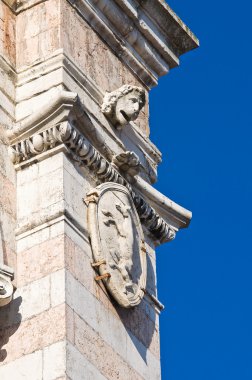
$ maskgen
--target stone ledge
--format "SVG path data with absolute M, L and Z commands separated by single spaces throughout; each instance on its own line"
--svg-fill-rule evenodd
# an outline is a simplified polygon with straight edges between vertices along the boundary
M 199 46 L 199 41 L 189 29 L 163 0 L 149 0 L 144 2 L 123 0 L 67 0 L 83 19 L 88 22 L 106 44 L 110 46 L 115 55 L 122 60 L 129 68 L 142 82 L 148 89 L 157 84 L 159 77 L 165 75 L 170 69 L 179 65 L 179 56 Z M 6 0 L 6 4 L 12 9 L 15 14 L 22 12 L 31 7 L 35 6 L 44 1 L 30 0 L 19 1 L 11 0 Z
M 43 153 L 58 145 L 66 145 L 70 152 L 74 155 L 74 159 L 83 166 L 88 168 L 97 175 L 97 179 L 101 182 L 115 182 L 123 185 L 127 187 L 132 197 L 141 221 L 151 233 L 157 242 L 166 242 L 174 239 L 178 227 L 170 225 L 156 213 L 155 209 L 149 206 L 144 199 L 135 192 L 132 187 L 124 178 L 84 137 L 80 132 L 67 122 L 63 122 L 59 126 L 43 131 L 42 134 L 38 134 L 20 143 L 13 145 L 10 152 L 12 157 L 13 162 L 17 167 L 23 163 L 30 157 L 38 157 L 43 151 Z M 20 133 L 28 134 L 21 126 Z M 37 145 L 39 142 L 39 148 Z

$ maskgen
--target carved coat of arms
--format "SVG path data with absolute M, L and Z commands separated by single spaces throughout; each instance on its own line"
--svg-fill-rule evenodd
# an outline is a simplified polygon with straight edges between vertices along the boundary
M 142 230 L 139 218 L 131 197 L 126 187 L 115 183 L 104 183 L 93 190 L 87 195 L 88 209 L 88 224 L 94 261 L 94 265 L 99 269 L 99 273 L 105 284 L 108 290 L 118 303 L 124 307 L 132 307 L 138 305 L 143 297 L 146 284 L 146 252 Z

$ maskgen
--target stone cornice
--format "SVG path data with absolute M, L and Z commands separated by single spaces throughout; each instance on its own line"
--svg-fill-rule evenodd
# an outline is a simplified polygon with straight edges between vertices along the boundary
M 65 73 L 71 77 L 97 105 L 100 108 L 102 104 L 105 93 L 100 87 L 96 85 L 94 81 L 87 75 L 64 53 L 62 49 L 59 49 L 45 60 L 29 67 L 24 67 L 15 74 L 16 86 L 16 99 L 17 105 L 21 102 L 29 99 L 33 96 L 43 91 L 43 85 L 42 80 L 38 86 L 37 78 L 42 78 L 54 71 L 62 70 L 62 79 Z M 132 137 L 138 146 L 148 154 L 152 162 L 156 165 L 160 163 L 161 159 L 161 154 L 159 150 L 141 130 L 135 123 L 131 123 L 132 127 L 124 131 L 126 135 L 132 135 Z M 58 98 L 63 95 L 55 87 L 55 91 L 51 91 L 49 102 L 43 106 L 43 110 L 47 109 L 50 110 L 53 104 L 58 102 Z M 10 133 L 10 140 L 14 142 L 14 135 L 18 125 L 22 128 L 27 121 L 27 117 L 21 121 L 16 120 L 17 124 L 13 123 Z M 103 121 L 102 126 L 107 133 L 111 134 L 111 129 L 102 114 Z M 113 133 L 113 139 L 117 141 L 118 146 L 122 146 L 122 143 L 115 133 Z M 40 112 L 35 112 L 35 118 L 39 116 Z M 34 118 L 34 125 L 38 123 Z M 63 80 L 57 84 L 63 84 Z M 92 113 L 92 110 L 87 110 L 91 113 Z M 33 81 L 35 84 L 33 87 Z
M 108 160 L 112 160 L 113 152 L 106 146 L 105 139 L 101 139 L 101 136 L 94 127 L 93 122 L 98 122 L 100 128 L 103 129 L 106 135 L 114 140 L 120 149 L 125 149 L 121 140 L 111 128 L 106 118 L 101 114 L 101 121 L 96 120 L 92 115 L 92 110 L 85 108 L 85 111 L 77 98 L 77 94 L 55 88 L 51 92 L 46 103 L 41 104 L 41 107 L 30 115 L 18 122 L 13 124 L 7 133 L 11 145 L 28 135 L 31 135 L 32 131 L 37 131 L 49 125 L 55 125 L 56 123 L 67 119 L 70 112 L 75 119 L 80 121 L 80 124 L 85 124 L 86 132 L 91 141 L 97 136 L 95 143 Z M 18 85 L 21 86 L 26 83 L 31 83 L 33 79 L 56 67 L 65 70 L 70 74 L 75 75 L 79 68 L 60 51 L 57 55 L 31 69 L 24 70 L 18 74 Z M 156 171 L 156 166 L 161 162 L 161 153 L 153 143 L 141 131 L 135 123 L 131 122 L 125 132 L 126 138 L 131 138 L 144 154 L 148 163 L 150 171 L 152 177 L 151 181 L 155 183 Z M 78 72 L 80 81 L 84 90 L 87 94 L 97 105 L 100 109 L 104 94 L 87 76 Z M 22 100 L 24 100 L 32 95 L 25 87 L 22 91 Z M 21 99 L 21 93 L 19 90 L 17 97 Z M 87 119 L 87 114 L 92 119 L 93 121 Z
M 139 214 L 140 219 L 145 226 L 160 243 L 174 239 L 176 231 L 173 227 L 169 225 L 156 213 L 154 209 L 147 204 L 144 199 L 135 192 L 132 187 L 114 167 L 100 154 L 78 130 L 72 126 L 69 122 L 65 121 L 54 127 L 47 129 L 24 140 L 10 147 L 10 154 L 12 161 L 15 165 L 19 165 L 24 166 L 27 160 L 40 155 L 60 144 L 64 144 L 79 162 L 93 172 L 97 178 L 99 182 L 115 182 L 124 185 L 129 191 L 132 197 L 134 203 Z
M 23 120 L 13 125 L 12 129 L 8 130 L 7 135 L 10 142 L 12 144 L 31 135 L 36 131 L 44 127 L 45 125 L 56 124 L 67 120 L 70 111 L 77 100 L 77 94 L 67 91 L 60 91 L 56 90 L 55 96 L 51 99 L 36 112 L 27 117 Z
M 150 88 L 157 83 L 159 77 L 164 75 L 172 68 L 178 66 L 179 62 L 179 56 L 188 51 L 195 48 L 199 45 L 199 41 L 173 11 L 162 1 L 148 0 L 144 2 L 121 0 L 82 0 L 69 1 L 72 5 L 82 16 L 97 32 L 101 37 L 112 49 L 117 56 L 122 59 L 147 87 Z
M 99 132 L 92 124 L 85 112 L 77 101 L 77 94 L 61 91 L 55 100 L 39 111 L 28 117 L 20 123 L 16 128 L 9 132 L 10 150 L 11 158 L 17 169 L 23 169 L 21 168 L 28 165 L 34 160 L 41 160 L 52 154 L 55 147 L 65 146 L 66 148 L 80 164 L 86 167 L 94 173 L 97 178 L 98 182 L 116 182 L 125 185 L 128 189 L 132 196 L 142 222 L 155 238 L 159 242 L 165 242 L 173 239 L 177 230 L 188 226 L 191 218 L 191 213 L 167 198 L 155 190 L 145 181 L 137 176 L 133 178 L 131 184 L 124 177 L 111 163 L 113 157 L 113 153 Z M 78 117 L 73 118 L 73 106 Z M 87 138 L 80 131 L 82 131 L 89 137 Z
M 199 41 L 194 35 L 164 1 L 158 0 L 147 0 L 143 2 L 136 0 L 67 0 L 76 10 L 87 23 L 99 34 L 101 38 L 141 81 L 146 88 L 150 88 L 157 84 L 159 77 L 165 75 L 170 69 L 179 65 L 179 56 L 195 48 L 199 45 Z M 41 2 L 41 1 L 28 0 L 19 2 L 15 1 L 6 0 L 6 2 L 16 14 Z

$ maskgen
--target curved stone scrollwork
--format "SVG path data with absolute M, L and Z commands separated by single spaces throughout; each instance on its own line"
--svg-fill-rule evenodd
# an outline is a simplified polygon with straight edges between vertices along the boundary
M 8 151 L 13 164 L 17 164 L 30 158 L 34 156 L 45 152 L 53 148 L 59 144 L 64 142 L 70 137 L 74 138 L 74 134 L 72 128 L 68 122 L 64 122 L 56 127 L 50 128 L 32 136 L 10 147 Z
M 139 159 L 139 158 L 135 153 L 130 151 L 126 151 L 117 155 L 114 155 L 112 161 L 112 165 L 113 165 L 120 171 L 122 171 L 125 176 L 126 179 L 130 181 L 132 176 L 133 177 L 140 173 L 141 165 Z
M 112 92 L 105 94 L 103 103 L 101 109 L 102 111 L 107 117 L 115 126 L 118 129 L 122 129 L 122 127 L 132 121 L 136 120 L 138 116 L 140 111 L 145 104 L 145 92 L 142 88 L 135 86 L 128 85 L 124 85 L 116 90 Z
M 113 182 L 121 184 L 127 188 L 131 195 L 135 206 L 141 221 L 157 240 L 161 242 L 166 242 L 174 239 L 176 234 L 175 229 L 170 226 L 143 198 L 134 191 L 132 187 L 120 173 L 99 153 L 79 131 L 68 122 L 64 122 L 59 125 L 52 127 L 14 145 L 9 148 L 9 154 L 14 164 L 18 164 L 21 162 L 31 158 L 55 147 L 62 143 L 74 154 L 75 158 L 79 160 L 80 164 L 88 168 L 94 172 L 100 182 Z
M 138 305 L 141 301 L 144 295 L 144 291 L 146 284 L 146 252 L 141 224 L 131 196 L 126 187 L 115 183 L 104 183 L 88 193 L 86 200 L 88 204 L 88 224 L 94 260 L 93 266 L 98 268 L 100 276 L 96 279 L 103 279 L 105 285 L 110 293 L 121 306 L 128 308 Z
M 12 299 L 14 290 L 11 280 L 13 279 L 13 271 L 8 267 L 4 265 L 1 265 L 0 268 L 0 307 L 4 306 L 10 303 Z

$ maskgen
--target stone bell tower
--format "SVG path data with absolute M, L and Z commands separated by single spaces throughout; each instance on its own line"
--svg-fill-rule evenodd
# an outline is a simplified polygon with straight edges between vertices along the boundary
M 148 94 L 160 77 L 179 64 L 179 56 L 198 46 L 198 40 L 163 0 L 0 0 L 0 352 L 0 380 L 106 380 L 160 380 L 159 329 L 159 314 L 163 307 L 157 296 L 155 260 L 155 246 L 173 240 L 179 230 L 188 226 L 192 214 L 153 188 L 161 155 L 149 138 L 148 113 Z

